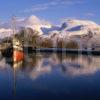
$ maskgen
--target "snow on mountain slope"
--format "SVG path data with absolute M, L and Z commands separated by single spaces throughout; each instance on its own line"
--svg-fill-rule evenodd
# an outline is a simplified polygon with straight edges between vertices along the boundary
M 20 19 L 16 19 L 16 28 L 19 29 L 21 27 L 25 27 L 25 28 L 29 27 L 33 29 L 34 30 L 38 31 L 39 35 L 43 35 L 43 36 L 47 35 L 48 37 L 53 39 L 57 38 L 61 39 L 59 38 L 67 39 L 74 36 L 81 36 L 85 35 L 89 36 L 87 35 L 91 36 L 90 35 L 92 36 L 96 34 L 100 34 L 100 26 L 97 24 L 91 21 L 85 20 L 84 20 L 68 19 L 64 21 L 65 22 L 61 24 L 63 25 L 56 26 L 58 25 L 53 25 L 50 23 L 44 20 L 42 20 L 37 17 L 33 15 L 27 18 Z M 4 37 L 5 36 L 10 36 L 9 34 L 13 35 L 12 34 L 11 23 L 9 20 L 9 22 L 1 24 L 0 25 L 0 36 Z
M 9 32 L 13 31 L 10 29 L 6 29 L 2 28 L 1 30 L 0 28 L 0 33 Z
M 12 30 L 10 29 L 1 28 L 0 31 L 0 38 L 9 37 L 13 34 Z
M 62 29 L 61 27 L 62 30 L 60 31 L 64 31 L 69 32 L 69 36 L 75 35 L 79 35 L 88 34 L 91 30 L 91 33 L 94 33 L 92 34 L 97 33 L 97 34 L 100 33 L 100 26 L 95 23 L 91 21 L 83 20 L 65 20 L 67 21 L 62 24 Z
M 41 30 L 42 26 L 44 28 L 51 28 L 51 24 L 48 22 L 40 19 L 35 16 L 31 16 L 27 19 L 25 19 L 23 23 L 25 24 L 23 26 L 32 28 L 32 29 L 37 31 L 41 34 L 39 35 L 43 34 L 43 31 Z
M 72 19 L 69 19 L 65 20 L 65 23 L 68 28 L 72 28 L 73 27 L 82 25 L 85 26 L 89 26 L 94 27 L 99 26 L 97 24 L 91 21 L 87 20 L 80 20 Z
M 100 43 L 100 35 L 96 35 L 94 36 L 90 39 L 90 43 L 96 45 L 98 45 L 99 47 Z
M 62 40 L 65 41 L 66 44 L 67 42 L 72 40 L 73 41 L 77 42 L 79 45 L 79 46 L 84 48 L 87 47 L 87 43 L 89 43 L 89 45 L 91 45 L 95 43 L 97 39 L 99 42 L 100 40 L 97 38 L 100 37 L 100 26 L 95 23 L 91 21 L 79 20 L 67 20 L 67 21 L 62 24 L 62 25 L 59 29 L 55 29 L 51 31 L 49 31 L 49 36 L 52 40 L 55 45 L 56 45 L 56 41 Z M 100 45 L 100 42 L 97 43 Z
M 41 27 L 41 29 L 43 32 L 43 33 L 48 35 L 48 34 L 53 32 L 56 31 L 60 31 L 61 29 L 61 27 L 56 25 L 57 26 L 52 25 L 52 26 L 48 28 L 44 27 Z
M 42 27 L 41 29 L 45 35 L 46 33 L 52 40 L 55 39 L 53 40 L 59 39 L 63 39 L 61 38 L 65 39 L 69 39 L 68 38 L 79 36 L 77 37 L 81 36 L 79 37 L 83 36 L 87 36 L 89 38 L 95 35 L 96 34 L 100 34 L 100 26 L 95 23 L 91 21 L 83 20 L 74 20 L 76 19 L 72 20 L 74 19 L 70 20 L 72 19 L 68 20 L 67 19 L 64 23 L 63 22 L 61 26 L 53 26 L 50 28 L 44 28 Z
M 22 19 L 16 18 L 15 23 L 16 23 L 15 28 L 16 26 L 17 31 L 22 27 L 28 28 L 27 27 L 34 29 L 32 30 L 34 30 L 38 31 L 40 36 L 41 35 L 44 33 L 41 29 L 42 27 L 45 28 L 51 28 L 52 25 L 48 22 L 44 20 L 42 20 L 37 17 L 33 15 L 27 18 L 20 18 Z M 1 31 L 0 34 L 3 34 L 1 33 L 3 32 L 3 33 L 7 34 L 8 29 L 13 30 L 11 29 L 12 23 L 11 21 L 8 22 L 0 24 L 0 28 L 2 31 L 2 32 Z M 5 29 L 4 31 L 2 29 Z M 6 33 L 5 31 L 6 30 Z M 8 31 L 8 33 L 9 33 L 9 32 Z M 11 32 L 11 34 L 12 34 L 12 33 Z

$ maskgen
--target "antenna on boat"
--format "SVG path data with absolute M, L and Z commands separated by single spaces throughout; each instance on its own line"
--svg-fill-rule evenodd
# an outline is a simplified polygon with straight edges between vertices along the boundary
M 13 35 L 17 34 L 16 33 L 16 16 L 13 16 L 12 19 L 12 25 Z

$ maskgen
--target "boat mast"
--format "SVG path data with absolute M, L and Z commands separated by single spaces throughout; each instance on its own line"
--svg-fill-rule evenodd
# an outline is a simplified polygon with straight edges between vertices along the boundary
M 16 69 L 14 65 L 15 65 L 14 62 L 14 56 L 13 58 L 14 54 L 13 52 L 12 60 L 13 66 L 12 65 L 13 75 L 13 95 L 15 99 L 16 91 Z M 12 28 L 13 32 L 12 41 L 12 46 L 14 46 L 14 39 L 16 32 L 16 17 L 12 17 Z
M 16 16 L 12 17 L 12 25 L 13 35 L 17 34 L 16 33 L 16 17 L 14 17 Z

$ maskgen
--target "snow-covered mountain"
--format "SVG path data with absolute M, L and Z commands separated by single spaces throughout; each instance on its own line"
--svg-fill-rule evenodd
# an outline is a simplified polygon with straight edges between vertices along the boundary
M 80 41 L 84 43 L 85 43 L 89 40 L 94 41 L 96 41 L 96 37 L 100 36 L 100 25 L 99 25 L 94 22 L 87 20 L 70 19 L 64 20 L 64 22 L 60 25 L 54 25 L 49 22 L 46 21 L 38 18 L 39 17 L 33 16 L 31 16 L 27 18 L 17 19 L 16 20 L 16 26 L 17 32 L 20 28 L 21 27 L 26 27 L 24 28 L 30 27 L 34 32 L 34 30 L 37 31 L 39 36 L 40 36 L 41 40 L 43 39 L 47 39 L 48 38 L 52 40 L 53 42 L 61 40 L 61 39 L 65 41 L 74 40 L 80 42 Z M 13 34 L 11 26 L 11 21 L 9 21 L 9 22 L 1 24 L 0 25 L 0 38 L 5 38 L 3 37 L 11 36 Z
M 12 29 L 8 28 L 7 29 L 5 28 L 1 28 L 0 31 L 0 37 L 1 39 L 6 37 L 10 37 L 13 33 L 12 34 Z
M 51 24 L 48 22 L 40 19 L 35 16 L 30 16 L 30 17 L 26 19 L 23 21 L 23 25 L 20 25 L 24 27 L 29 27 L 33 29 L 34 30 L 38 31 L 40 35 L 44 33 L 43 32 L 41 28 L 43 27 L 44 28 L 51 28 Z
M 86 35 L 91 32 L 93 34 L 99 34 L 100 32 L 100 26 L 95 23 L 91 21 L 83 20 L 77 20 L 69 19 L 71 20 L 66 20 L 66 22 L 65 22 L 60 26 L 62 27 L 50 28 L 53 29 L 52 32 L 51 31 L 49 31 L 50 33 L 54 32 L 54 31 L 58 32 L 57 31 L 63 34 L 68 34 L 68 36 L 79 35 Z
M 95 34 L 96 32 L 97 34 L 100 33 L 100 26 L 95 23 L 91 21 L 83 20 L 67 20 L 66 22 L 62 24 L 62 31 L 64 31 L 69 32 L 69 36 L 74 35 L 79 35 L 88 34 L 91 30 L 91 33 Z
M 43 31 L 41 30 L 42 26 L 44 28 L 51 28 L 51 24 L 48 22 L 44 20 L 42 20 L 35 16 L 31 16 L 27 18 L 20 18 L 22 19 L 16 18 L 15 22 L 15 26 L 17 30 L 18 31 L 21 27 L 25 27 L 25 28 L 29 27 L 33 29 L 34 30 L 38 31 L 40 36 L 42 33 L 43 35 Z M 5 33 L 6 35 L 7 37 L 7 35 L 10 36 L 8 34 L 12 34 L 12 21 L 8 21 L 10 22 L 7 22 L 0 24 L 0 34 Z M 9 33 L 9 29 L 11 32 Z

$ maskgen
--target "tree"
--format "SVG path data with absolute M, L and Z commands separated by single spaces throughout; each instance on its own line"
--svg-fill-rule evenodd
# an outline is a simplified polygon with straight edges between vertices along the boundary
M 66 48 L 71 49 L 78 49 L 78 47 L 79 47 L 77 42 L 71 40 L 71 41 L 66 44 Z
M 57 48 L 65 48 L 66 46 L 66 44 L 64 40 L 60 40 L 58 41 L 57 42 Z
M 40 34 L 38 32 L 30 28 L 24 28 L 22 27 L 20 31 L 13 36 L 21 42 L 23 41 L 24 43 L 24 45 L 33 45 L 34 47 L 36 39 L 38 38 L 38 34 Z
M 42 47 L 47 48 L 52 48 L 53 47 L 53 43 L 50 39 L 46 39 L 44 40 L 40 43 L 41 48 Z

